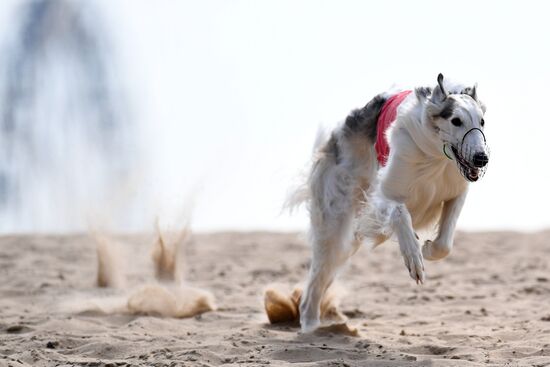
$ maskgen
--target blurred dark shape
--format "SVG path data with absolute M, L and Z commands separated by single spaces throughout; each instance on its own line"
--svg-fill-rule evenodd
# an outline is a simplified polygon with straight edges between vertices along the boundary
M 132 165 L 133 135 L 125 115 L 110 48 L 98 13 L 92 11 L 90 2 L 55 0 L 43 0 L 24 3 L 21 7 L 21 17 L 15 27 L 15 38 L 6 51 L 5 69 L 0 78 L 0 231 L 40 230 L 53 231 L 81 230 L 85 223 L 85 217 L 89 208 L 108 200 L 114 189 L 128 179 Z

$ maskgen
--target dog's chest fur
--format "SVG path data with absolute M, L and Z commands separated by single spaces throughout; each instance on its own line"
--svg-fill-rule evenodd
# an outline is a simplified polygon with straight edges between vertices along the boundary
M 457 172 L 454 162 L 442 160 L 431 160 L 416 164 L 409 177 L 402 177 L 407 184 L 405 203 L 412 217 L 413 225 L 415 229 L 421 229 L 433 224 L 439 219 L 444 202 L 452 199 L 458 196 L 467 189 L 467 184 Z

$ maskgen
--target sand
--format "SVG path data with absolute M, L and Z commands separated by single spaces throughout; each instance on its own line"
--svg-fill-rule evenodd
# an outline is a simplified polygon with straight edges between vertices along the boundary
M 395 243 L 387 243 L 371 252 L 361 250 L 342 274 L 340 284 L 348 293 L 341 301 L 341 310 L 360 331 L 359 337 L 328 333 L 301 335 L 295 325 L 270 325 L 263 309 L 263 290 L 270 284 L 276 282 L 290 288 L 303 279 L 307 271 L 309 251 L 301 235 L 293 234 L 261 233 L 227 233 L 194 235 L 184 250 L 185 261 L 184 276 L 189 285 L 213 292 L 218 309 L 195 317 L 180 319 L 95 312 L 72 312 L 67 304 L 123 299 L 131 289 L 154 279 L 154 268 L 150 259 L 150 247 L 154 236 L 131 236 L 123 239 L 131 245 L 128 284 L 129 289 L 96 288 L 97 264 L 95 243 L 87 236 L 9 236 L 0 238 L 0 366 L 177 366 L 260 365 L 288 366 L 550 366 L 550 232 L 526 234 L 500 232 L 475 234 L 459 233 L 451 256 L 443 261 L 426 263 L 427 281 L 419 287 L 409 277 Z

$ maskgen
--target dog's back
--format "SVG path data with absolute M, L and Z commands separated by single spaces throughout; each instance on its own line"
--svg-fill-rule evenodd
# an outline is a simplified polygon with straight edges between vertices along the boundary
M 367 137 L 374 143 L 377 137 L 377 125 L 380 113 L 389 96 L 388 94 L 384 93 L 376 96 L 362 108 L 353 110 L 348 116 L 345 121 L 345 127 L 348 131 L 348 134 L 356 134 Z

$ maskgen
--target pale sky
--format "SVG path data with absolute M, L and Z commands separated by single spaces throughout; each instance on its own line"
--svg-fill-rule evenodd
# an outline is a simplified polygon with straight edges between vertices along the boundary
M 121 79 L 127 83 L 134 113 L 139 122 L 148 161 L 145 186 L 152 194 L 151 212 L 143 215 L 151 218 L 158 214 L 173 215 L 193 199 L 193 227 L 198 230 L 251 229 L 291 230 L 307 228 L 307 216 L 304 209 L 290 216 L 280 211 L 288 189 L 308 162 L 318 126 L 334 127 L 351 109 L 363 106 L 373 96 L 395 84 L 407 87 L 435 84 L 438 72 L 455 80 L 478 84 L 478 93 L 487 105 L 486 134 L 491 150 L 491 159 L 485 178 L 473 185 L 459 222 L 459 228 L 471 230 L 502 229 L 533 230 L 550 226 L 549 203 L 550 172 L 546 151 L 550 127 L 546 110 L 550 96 L 550 37 L 549 6 L 544 1 L 464 1 L 452 2 L 430 1 L 170 1 L 102 0 L 99 7 L 117 50 L 116 55 L 121 66 Z

